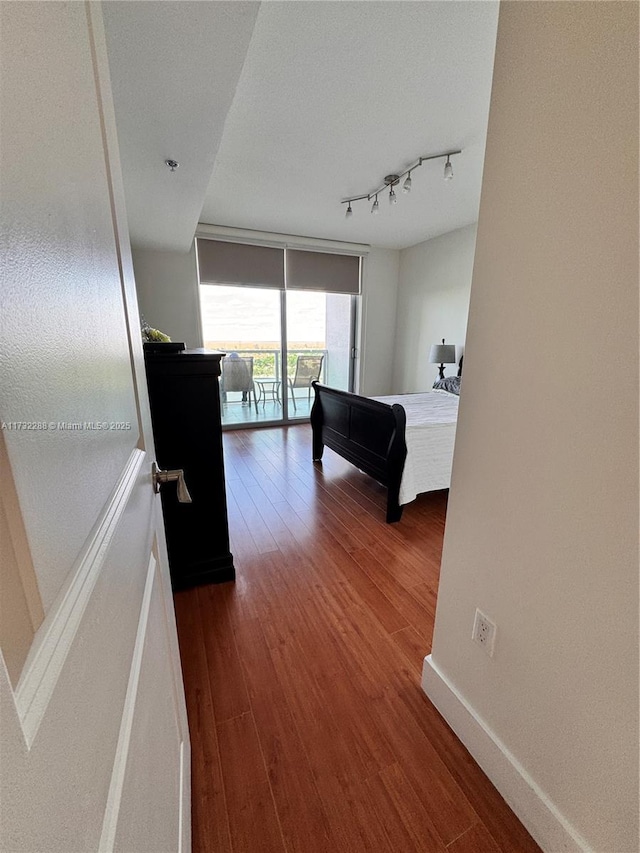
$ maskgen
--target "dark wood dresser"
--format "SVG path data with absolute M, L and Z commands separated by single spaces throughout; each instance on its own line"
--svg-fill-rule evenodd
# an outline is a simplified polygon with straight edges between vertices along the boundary
M 223 353 L 202 349 L 165 353 L 159 347 L 151 348 L 145 347 L 145 362 L 157 463 L 161 469 L 182 469 L 193 503 L 178 503 L 175 483 L 163 484 L 161 496 L 173 590 L 209 583 L 235 580 L 235 573 L 229 541 L 220 409 L 219 380 Z

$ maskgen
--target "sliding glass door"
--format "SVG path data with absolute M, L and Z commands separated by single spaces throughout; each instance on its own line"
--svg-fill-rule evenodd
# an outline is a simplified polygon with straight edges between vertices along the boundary
M 222 426 L 254 426 L 267 423 L 287 423 L 308 419 L 313 399 L 311 383 L 316 378 L 334 387 L 350 391 L 352 386 L 354 333 L 356 297 L 347 294 L 305 290 L 279 290 L 267 288 L 202 284 L 200 291 L 204 347 L 226 351 L 221 382 Z
M 220 381 L 222 421 L 224 425 L 253 425 L 264 422 L 283 421 L 283 407 L 280 391 L 282 383 L 282 365 L 281 292 L 274 289 L 217 285 L 200 285 L 200 293 L 204 346 L 228 353 L 222 363 L 222 374 Z
M 351 362 L 353 347 L 353 298 L 347 294 L 337 294 L 306 290 L 292 290 L 285 293 L 286 311 L 287 395 L 288 416 L 290 420 L 308 418 L 313 400 L 311 383 L 315 378 L 338 389 L 351 390 Z

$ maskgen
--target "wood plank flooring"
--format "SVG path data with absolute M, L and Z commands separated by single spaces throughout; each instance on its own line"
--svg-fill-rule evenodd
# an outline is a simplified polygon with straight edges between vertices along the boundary
M 297 427 L 229 432 L 224 435 L 230 529 L 238 581 L 179 592 L 175 600 L 192 744 L 193 853 L 444 853 L 532 853 L 539 849 L 419 688 L 422 658 L 430 651 L 446 508 L 446 492 L 424 495 L 406 508 L 400 524 L 385 525 L 385 496 L 383 488 L 326 449 L 322 466 L 312 465 L 310 427 Z

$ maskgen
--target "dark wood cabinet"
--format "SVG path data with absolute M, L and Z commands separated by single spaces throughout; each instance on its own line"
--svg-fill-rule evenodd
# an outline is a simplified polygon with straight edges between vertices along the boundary
M 207 583 L 235 580 L 235 573 L 229 541 L 220 409 L 219 381 L 222 353 L 201 349 L 167 353 L 145 348 L 145 361 L 157 462 L 160 469 L 182 469 L 193 503 L 178 503 L 175 482 L 162 485 L 161 496 L 173 589 L 179 589 Z

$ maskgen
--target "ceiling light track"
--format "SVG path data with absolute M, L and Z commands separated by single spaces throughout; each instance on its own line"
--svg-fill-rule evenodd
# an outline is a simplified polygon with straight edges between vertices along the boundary
M 394 205 L 398 198 L 394 188 L 399 185 L 402 178 L 406 176 L 402 189 L 403 193 L 408 194 L 411 190 L 412 184 L 411 173 L 425 162 L 438 159 L 446 159 L 444 170 L 444 179 L 449 180 L 453 178 L 453 168 L 449 158 L 462 153 L 462 149 L 458 149 L 421 157 L 414 163 L 402 172 L 397 174 L 390 174 L 385 177 L 382 185 L 366 194 L 344 199 L 340 202 L 347 205 L 346 217 L 350 219 L 353 214 L 352 203 L 362 200 L 374 201 L 371 210 L 371 214 L 377 214 L 379 209 L 378 195 L 388 188 L 390 205 Z

